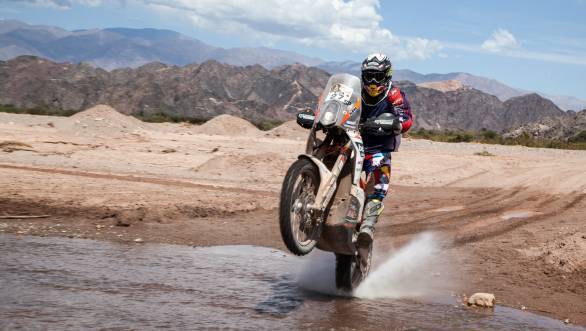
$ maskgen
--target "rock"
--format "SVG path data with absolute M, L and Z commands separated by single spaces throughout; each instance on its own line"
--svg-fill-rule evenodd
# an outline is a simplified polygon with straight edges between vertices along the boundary
M 470 306 L 489 307 L 493 307 L 495 302 L 495 298 L 494 294 L 488 293 L 476 293 L 467 299 L 467 304 Z
M 137 243 L 142 243 L 143 241 L 143 239 L 141 238 L 138 238 L 134 239 L 134 242 Z
M 565 319 L 564 322 L 566 324 L 570 324 L 570 320 L 569 319 Z

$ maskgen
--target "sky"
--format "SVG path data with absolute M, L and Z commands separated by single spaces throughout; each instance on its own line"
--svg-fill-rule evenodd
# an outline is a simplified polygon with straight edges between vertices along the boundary
M 212 45 L 224 47 L 253 47 L 262 46 L 288 50 L 330 61 L 352 60 L 360 62 L 368 53 L 382 51 L 390 56 L 396 69 L 409 69 L 422 73 L 466 72 L 495 79 L 513 87 L 559 95 L 569 95 L 586 99 L 586 0 L 525 0 L 459 1 L 406 0 L 402 1 L 380 0 L 259 0 L 255 1 L 243 0 L 0 0 L 0 18 L 20 20 L 30 24 L 56 25 L 69 30 L 112 27 L 155 28 L 174 30 Z

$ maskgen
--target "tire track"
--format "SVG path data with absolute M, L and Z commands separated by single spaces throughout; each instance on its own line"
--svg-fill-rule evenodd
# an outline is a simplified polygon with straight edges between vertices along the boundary
M 237 193 L 241 193 L 258 195 L 270 197 L 276 196 L 278 192 L 263 190 L 259 190 L 236 187 L 219 186 L 208 184 L 195 183 L 186 181 L 132 175 L 122 175 L 93 172 L 80 171 L 54 168 L 45 168 L 26 166 L 4 164 L 0 164 L 0 168 L 38 172 L 42 173 L 57 174 L 90 178 L 125 181 L 130 182 L 145 183 L 169 186 L 192 188 L 198 188 L 217 191 L 229 191 Z

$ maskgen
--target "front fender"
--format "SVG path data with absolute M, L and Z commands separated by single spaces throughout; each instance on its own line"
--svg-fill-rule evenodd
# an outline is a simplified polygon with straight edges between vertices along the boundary
M 322 161 L 315 157 L 307 154 L 303 154 L 298 157 L 299 159 L 304 158 L 309 160 L 317 166 L 320 176 L 320 183 L 314 204 L 317 207 L 323 210 L 329 201 L 325 201 L 328 195 L 328 192 L 335 190 L 336 186 L 336 182 L 331 183 L 331 179 L 333 175 L 329 169 L 325 165 Z

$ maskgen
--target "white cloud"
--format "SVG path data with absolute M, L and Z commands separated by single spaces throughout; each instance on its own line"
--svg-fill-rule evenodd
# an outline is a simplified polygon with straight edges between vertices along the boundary
M 407 57 L 411 56 L 415 58 L 424 60 L 430 58 L 434 54 L 440 51 L 443 47 L 439 41 L 426 39 L 422 38 L 412 38 L 407 40 L 405 49 Z
M 499 52 L 514 49 L 518 47 L 519 45 L 514 35 L 507 30 L 503 29 L 497 29 L 492 35 L 490 39 L 486 40 L 482 45 L 482 49 L 487 50 L 493 52 Z
M 102 0 L 7 0 L 14 2 L 22 2 L 29 3 L 34 5 L 46 7 L 50 7 L 64 10 L 72 8 L 76 4 L 85 6 L 96 7 L 102 4 Z
M 157 10 L 162 10 L 189 18 L 195 26 L 205 29 L 232 34 L 237 34 L 250 38 L 261 40 L 265 43 L 292 42 L 314 47 L 359 53 L 383 51 L 396 58 L 408 58 L 425 59 L 430 57 L 442 47 L 437 41 L 420 38 L 399 38 L 388 29 L 381 26 L 383 18 L 379 13 L 379 0 L 299 0 L 295 1 L 275 0 L 253 1 L 235 0 L 135 0 L 143 3 Z
M 428 59 L 442 48 L 440 41 L 421 38 L 400 38 L 381 25 L 383 18 L 380 13 L 380 0 L 298 0 L 294 1 L 276 0 L 251 1 L 247 0 L 11 0 L 28 2 L 37 5 L 48 6 L 65 10 L 77 5 L 90 6 L 129 2 L 140 5 L 173 18 L 186 19 L 195 26 L 210 31 L 236 35 L 260 41 L 264 45 L 272 45 L 278 42 L 288 42 L 335 51 L 358 53 L 385 52 L 395 59 Z

